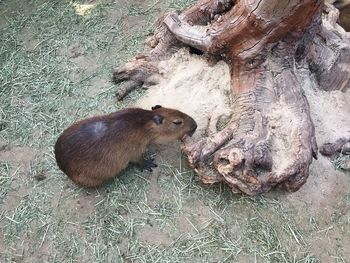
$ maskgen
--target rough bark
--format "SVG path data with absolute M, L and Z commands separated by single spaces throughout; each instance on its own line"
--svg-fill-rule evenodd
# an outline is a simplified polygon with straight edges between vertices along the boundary
M 345 89 L 348 85 L 350 77 L 350 53 L 349 40 L 344 32 L 336 23 L 339 13 L 334 7 L 319 0 L 291 1 L 267 0 L 244 0 L 238 1 L 220 0 L 202 0 L 181 14 L 168 13 L 158 19 L 155 34 L 149 41 L 153 49 L 147 54 L 139 57 L 116 70 L 113 77 L 116 82 L 127 80 L 117 94 L 120 99 L 129 91 L 144 84 L 155 84 L 160 76 L 157 67 L 158 62 L 182 47 L 187 46 L 200 51 L 207 57 L 225 60 L 231 67 L 232 93 L 234 98 L 232 119 L 223 130 L 199 141 L 186 140 L 182 150 L 187 154 L 189 162 L 204 183 L 210 184 L 223 181 L 229 185 L 234 191 L 254 195 L 267 191 L 276 186 L 283 186 L 289 191 L 296 191 L 304 184 L 308 176 L 312 157 L 317 158 L 317 147 L 313 123 L 310 114 L 309 106 L 299 79 L 305 71 L 315 76 L 321 89 L 326 90 Z M 278 157 L 278 140 L 276 130 L 280 132 L 288 142 L 288 160 L 282 162 Z M 287 119 L 292 125 L 286 124 Z M 323 24 L 321 21 L 323 11 Z
M 341 26 L 348 32 L 350 31 L 350 1 L 348 0 L 337 0 L 335 1 L 331 1 L 331 3 L 333 3 L 335 7 L 339 9 L 339 16 L 338 21 Z
M 164 22 L 164 20 L 169 14 L 167 13 L 157 19 L 154 35 L 147 40 L 147 44 L 152 48 L 148 54 L 138 56 L 132 61 L 116 69 L 113 74 L 113 81 L 117 83 L 125 81 L 119 89 L 116 95 L 119 100 L 123 99 L 130 91 L 143 85 L 151 85 L 158 83 L 158 79 L 162 76 L 159 75 L 157 66 L 160 61 L 166 59 L 178 50 L 186 45 L 177 40 L 175 36 L 171 34 Z M 202 0 L 179 15 L 186 22 L 193 25 L 205 25 L 218 16 L 228 10 L 233 6 L 234 2 L 233 0 Z

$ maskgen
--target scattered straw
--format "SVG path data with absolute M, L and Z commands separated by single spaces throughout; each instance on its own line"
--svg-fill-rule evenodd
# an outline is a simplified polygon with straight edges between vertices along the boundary
M 0 26 L 0 152 L 10 151 L 15 146 L 29 148 L 38 153 L 28 167 L 13 160 L 0 160 L 0 262 L 24 261 L 43 262 L 129 262 L 320 262 L 309 250 L 314 237 L 321 238 L 325 232 L 330 234 L 337 228 L 336 221 L 333 228 L 313 219 L 305 225 L 295 223 L 295 213 L 285 206 L 284 195 L 252 197 L 234 195 L 227 186 L 220 184 L 210 187 L 205 186 L 186 165 L 186 161 L 180 156 L 178 168 L 168 164 L 166 156 L 156 156 L 159 166 L 156 173 L 140 173 L 131 166 L 123 175 L 101 188 L 85 190 L 75 186 L 58 169 L 54 159 L 53 146 L 59 134 L 69 125 L 78 119 L 127 107 L 141 95 L 143 91 L 133 92 L 123 104 L 115 100 L 114 93 L 118 87 L 110 83 L 112 69 L 130 59 L 145 48 L 143 41 L 152 30 L 155 19 L 163 10 L 181 10 L 195 1 L 193 0 L 167 1 L 150 0 L 137 3 L 130 1 L 77 1 L 19 0 L 2 0 L 0 4 L 1 11 Z M 140 236 L 146 227 L 167 237 L 156 245 L 144 241 Z M 339 262 L 346 257 L 340 253 L 333 257 Z

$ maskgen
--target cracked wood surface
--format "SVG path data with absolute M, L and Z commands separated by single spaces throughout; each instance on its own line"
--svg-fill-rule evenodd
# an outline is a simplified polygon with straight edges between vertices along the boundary
M 337 10 L 319 0 L 291 1 L 265 0 L 248 0 L 234 1 L 206 0 L 199 2 L 182 13 L 169 13 L 162 16 L 157 20 L 155 34 L 149 41 L 153 49 L 148 53 L 117 69 L 114 74 L 115 81 L 127 80 L 120 91 L 119 98 L 138 86 L 155 83 L 160 78 L 157 66 L 159 61 L 165 59 L 182 47 L 190 47 L 202 51 L 206 57 L 225 60 L 231 67 L 231 83 L 233 99 L 231 120 L 223 130 L 197 141 L 187 138 L 182 148 L 188 157 L 189 162 L 204 183 L 210 184 L 223 181 L 229 185 L 233 191 L 253 195 L 265 192 L 278 185 L 289 191 L 297 191 L 307 179 L 312 158 L 317 158 L 317 146 L 314 127 L 308 102 L 304 94 L 301 79 L 307 74 L 316 78 L 320 88 L 325 90 L 344 89 L 349 86 L 350 72 L 349 65 L 350 61 L 349 40 L 345 33 L 340 33 L 335 22 L 338 16 Z M 324 17 L 321 24 L 322 10 Z M 214 167 L 215 173 L 214 177 L 212 171 Z

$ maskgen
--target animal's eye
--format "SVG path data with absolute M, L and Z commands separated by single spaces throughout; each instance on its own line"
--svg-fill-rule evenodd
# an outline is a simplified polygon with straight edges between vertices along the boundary
M 152 110 L 155 110 L 161 108 L 163 107 L 160 105 L 156 105 L 152 107 Z
M 181 125 L 182 124 L 182 120 L 175 120 L 172 122 L 176 125 Z

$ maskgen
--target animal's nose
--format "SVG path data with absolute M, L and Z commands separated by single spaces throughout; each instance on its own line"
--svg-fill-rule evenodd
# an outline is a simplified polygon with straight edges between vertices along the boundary
M 188 135 L 191 136 L 192 136 L 197 128 L 197 126 L 196 122 L 193 122 L 191 126 L 191 129 Z
M 192 126 L 192 131 L 194 132 L 197 128 L 197 124 L 194 122 Z

